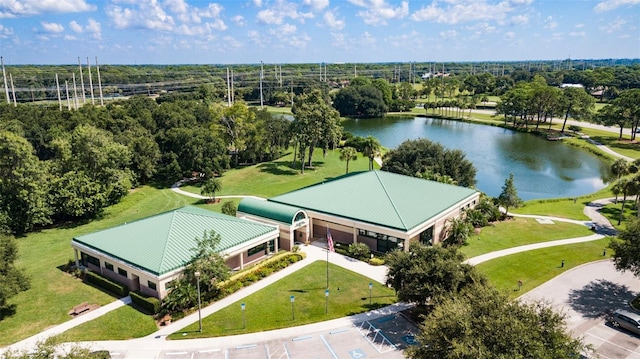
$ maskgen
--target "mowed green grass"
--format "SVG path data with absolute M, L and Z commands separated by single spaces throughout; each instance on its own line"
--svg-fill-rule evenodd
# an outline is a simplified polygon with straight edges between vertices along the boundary
M 291 151 L 278 160 L 230 170 L 224 173 L 220 178 L 222 189 L 216 196 L 231 195 L 253 195 L 268 198 L 338 177 L 346 174 L 346 162 L 340 160 L 340 153 L 339 149 L 327 151 L 324 157 L 321 149 L 315 149 L 313 159 L 313 168 L 306 168 L 304 173 L 300 173 L 300 162 L 296 160 L 296 167 L 291 167 L 293 156 Z M 359 152 L 357 160 L 349 162 L 349 173 L 368 170 L 369 162 L 368 158 L 364 157 Z M 200 194 L 200 186 L 189 185 L 181 187 L 185 191 Z M 375 169 L 379 167 L 374 163 Z
M 571 223 L 555 221 L 554 224 L 540 224 L 535 219 L 515 217 L 509 220 L 500 222 L 493 226 L 489 226 L 482 228 L 480 234 L 472 236 L 468 239 L 467 244 L 461 247 L 461 252 L 470 258 L 483 254 L 504 249 L 535 243 L 544 242 L 555 240 L 588 236 L 594 233 L 585 226 Z
M 170 336 L 169 339 L 188 339 L 201 337 L 224 336 L 265 331 L 334 319 L 367 311 L 394 303 L 396 299 L 394 291 L 374 281 L 371 305 L 369 305 L 369 284 L 371 279 L 330 263 L 329 270 L 330 282 L 329 291 L 328 310 L 325 315 L 326 261 L 316 261 L 259 291 L 203 319 L 203 332 L 199 334 L 197 322 Z M 243 326 L 241 303 L 245 303 L 246 329 Z M 294 295 L 293 314 L 290 296 Z
M 153 333 L 158 329 L 154 320 L 150 315 L 146 315 L 128 305 L 105 314 L 97 319 L 83 324 L 69 330 L 59 335 L 62 342 L 92 341 L 107 340 L 124 340 L 138 338 Z
M 610 258 L 611 250 L 607 251 L 607 255 L 603 257 L 603 251 L 608 245 L 611 238 L 604 238 L 599 240 L 570 245 L 558 246 L 529 251 L 495 259 L 476 265 L 477 269 L 488 277 L 491 284 L 513 298 L 517 297 L 570 269 L 586 263 Z M 522 281 L 522 289 L 518 291 L 518 280 Z M 565 262 L 564 267 L 560 267 L 564 258 Z
M 15 313 L 0 320 L 0 345 L 7 345 L 38 333 L 46 328 L 62 323 L 71 319 L 67 312 L 73 307 L 84 302 L 101 305 L 112 302 L 115 298 L 65 273 L 58 268 L 74 258 L 74 254 L 70 244 L 73 237 L 89 233 L 121 224 L 186 205 L 196 203 L 195 199 L 179 195 L 168 189 L 160 190 L 150 187 L 143 187 L 134 191 L 117 205 L 107 208 L 102 219 L 79 225 L 42 230 L 18 239 L 19 257 L 15 265 L 24 269 L 31 279 L 31 289 L 11 298 L 9 303 L 15 306 Z

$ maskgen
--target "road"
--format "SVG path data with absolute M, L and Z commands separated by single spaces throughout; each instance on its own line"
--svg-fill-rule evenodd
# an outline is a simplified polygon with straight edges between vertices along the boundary
M 595 354 L 601 358 L 632 359 L 640 359 L 640 337 L 624 330 L 611 327 L 604 319 L 604 313 L 620 308 L 628 308 L 628 301 L 632 300 L 640 290 L 640 281 L 629 272 L 623 273 L 616 271 L 612 261 L 608 260 L 586 264 L 572 269 L 534 289 L 525 294 L 520 298 L 525 301 L 541 300 L 550 302 L 551 306 L 558 311 L 565 313 L 568 328 L 575 337 L 582 337 L 585 344 L 592 345 L 595 350 Z

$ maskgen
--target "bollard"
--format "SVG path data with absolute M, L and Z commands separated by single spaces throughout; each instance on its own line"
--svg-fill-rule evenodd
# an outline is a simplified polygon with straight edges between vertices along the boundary
M 606 249 L 607 248 L 603 249 L 603 256 L 606 256 Z
M 520 280 L 518 280 L 518 291 L 520 291 L 522 286 L 522 281 Z
M 565 261 L 566 260 L 562 259 L 561 264 L 561 268 L 563 268 L 565 263 Z

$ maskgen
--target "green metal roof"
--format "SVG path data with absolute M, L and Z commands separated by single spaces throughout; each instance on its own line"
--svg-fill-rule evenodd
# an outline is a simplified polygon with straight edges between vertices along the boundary
M 90 234 L 76 237 L 73 241 L 109 255 L 132 265 L 143 269 L 158 276 L 183 267 L 192 258 L 194 253 L 191 249 L 196 247 L 196 238 L 202 238 L 205 231 L 213 230 L 221 236 L 221 242 L 218 249 L 221 253 L 235 246 L 278 230 L 275 227 L 248 221 L 200 208 L 188 206 Z
M 258 216 L 264 218 L 268 218 L 273 220 L 291 225 L 294 221 L 298 213 L 303 210 L 301 208 L 279 203 L 247 197 L 241 200 L 238 206 L 238 211 L 241 212 Z
M 408 231 L 450 208 L 454 204 L 476 194 L 477 190 L 397 174 L 383 171 L 368 171 L 341 177 L 331 181 L 315 185 L 271 198 L 269 201 L 288 205 L 383 226 L 403 231 Z

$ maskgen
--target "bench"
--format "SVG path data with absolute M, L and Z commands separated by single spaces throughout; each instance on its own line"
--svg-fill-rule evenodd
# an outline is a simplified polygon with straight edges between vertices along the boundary
M 78 315 L 82 313 L 91 309 L 91 308 L 88 302 L 85 302 L 73 307 L 72 310 L 67 314 L 74 316 Z

